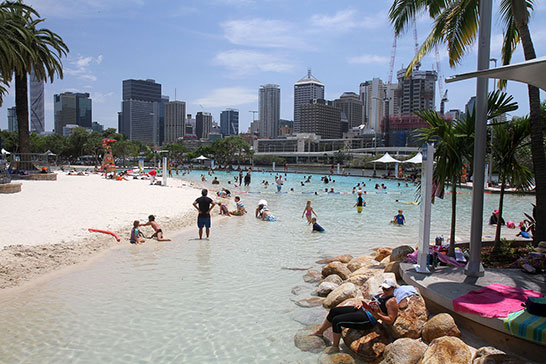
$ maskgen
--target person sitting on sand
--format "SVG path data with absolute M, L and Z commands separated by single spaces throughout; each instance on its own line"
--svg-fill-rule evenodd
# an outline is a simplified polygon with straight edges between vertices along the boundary
M 311 220 L 312 226 L 312 232 L 325 232 L 325 229 L 320 226 L 317 222 L 317 220 L 314 216 Z
M 247 211 L 244 204 L 241 201 L 240 197 L 238 196 L 236 196 L 234 200 L 236 204 L 237 208 L 238 209 L 231 214 L 241 216 L 247 213 Z
M 265 200 L 261 200 L 256 210 L 256 217 L 261 219 L 263 221 L 267 221 L 272 222 L 276 221 L 276 218 L 272 215 L 267 206 L 267 202 Z
M 230 216 L 231 215 L 229 211 L 228 210 L 227 206 L 221 202 L 218 202 L 219 210 L 220 210 L 219 214 L 222 215 Z
M 132 227 L 130 238 L 130 242 L 131 244 L 135 244 L 144 243 L 145 241 L 143 233 L 139 230 L 139 224 L 140 224 L 138 220 L 135 220 L 133 224 L 133 229 Z
M 159 226 L 157 222 L 155 220 L 155 216 L 153 215 L 149 215 L 148 219 L 149 219 L 147 223 L 140 225 L 141 226 L 151 226 L 154 230 L 154 234 L 149 238 L 156 238 L 158 242 L 159 241 L 171 241 L 171 239 L 165 238 L 164 238 L 162 230 Z
M 327 353 L 333 353 L 339 351 L 339 346 L 342 328 L 346 328 L 365 329 L 374 326 L 380 319 L 383 324 L 391 325 L 395 322 L 399 310 L 399 306 L 394 298 L 394 292 L 397 285 L 393 279 L 385 279 L 381 285 L 382 293 L 375 296 L 372 301 L 364 300 L 352 306 L 335 307 L 330 310 L 328 315 L 320 327 L 316 331 L 311 334 L 322 337 L 324 332 L 330 327 L 332 327 L 333 333 L 333 343 L 332 347 L 327 349 Z
M 398 214 L 394 216 L 394 220 L 390 222 L 396 225 L 404 225 L 405 221 L 405 218 L 403 214 L 403 210 L 398 210 Z

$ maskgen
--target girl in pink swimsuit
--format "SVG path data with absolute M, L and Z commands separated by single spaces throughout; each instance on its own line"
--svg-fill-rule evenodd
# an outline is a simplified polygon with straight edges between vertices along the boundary
M 304 216 L 305 215 L 309 224 L 311 223 L 312 214 L 314 214 L 316 218 L 317 216 L 317 215 L 311 206 L 311 201 L 307 201 L 306 207 L 305 208 L 302 214 L 302 219 Z

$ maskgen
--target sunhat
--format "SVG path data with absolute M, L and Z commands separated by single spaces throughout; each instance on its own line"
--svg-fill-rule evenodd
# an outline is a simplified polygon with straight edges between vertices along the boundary
M 392 288 L 397 286 L 395 281 L 392 279 L 388 278 L 386 279 L 385 279 L 381 285 L 381 287 L 387 289 Z

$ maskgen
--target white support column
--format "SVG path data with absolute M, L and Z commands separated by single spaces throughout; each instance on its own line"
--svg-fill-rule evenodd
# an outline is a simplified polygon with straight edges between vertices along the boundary
M 337 173 L 339 176 L 340 172 L 340 163 L 337 163 Z
M 433 168 L 434 148 L 434 144 L 428 143 L 423 145 L 422 155 L 423 153 L 421 184 L 421 211 L 420 224 L 419 243 L 418 262 L 415 266 L 416 271 L 422 273 L 430 273 L 427 267 L 427 257 L 429 253 L 430 232 L 431 216 L 431 200 Z
M 163 157 L 163 179 L 162 184 L 163 186 L 167 186 L 167 172 L 167 157 Z
M 272 163 L 272 169 L 274 173 L 276 169 L 276 165 L 274 161 Z

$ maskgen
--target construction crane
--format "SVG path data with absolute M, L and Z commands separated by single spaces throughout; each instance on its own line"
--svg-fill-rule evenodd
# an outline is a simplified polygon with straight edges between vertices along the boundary
M 449 90 L 445 90 L 445 92 L 442 97 L 441 99 L 440 106 L 440 114 L 443 115 L 445 111 L 445 103 L 447 103 L 449 101 L 447 97 L 448 91 Z
M 389 66 L 388 84 L 392 84 L 392 79 L 393 77 L 395 60 L 397 44 L 397 37 L 395 34 L 393 41 Z M 412 16 L 413 28 L 414 46 L 415 56 L 418 54 L 419 48 L 416 21 L 415 14 Z M 415 65 L 416 70 L 421 66 L 420 62 Z
M 392 81 L 394 66 L 396 52 L 397 42 L 397 36 L 395 35 L 393 40 L 393 44 L 392 46 L 390 62 L 389 67 L 388 85 L 392 84 Z

